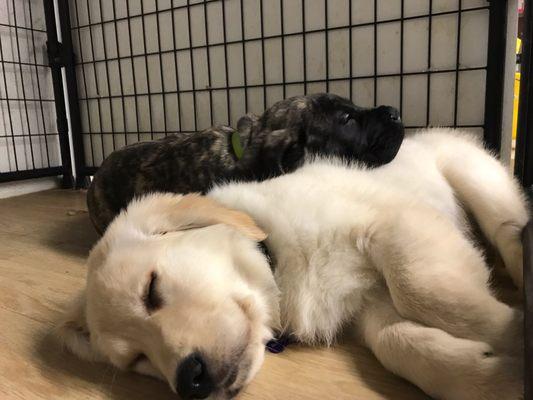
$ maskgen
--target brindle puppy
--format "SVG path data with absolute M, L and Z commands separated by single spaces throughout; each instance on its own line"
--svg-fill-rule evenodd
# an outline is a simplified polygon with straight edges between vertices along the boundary
M 306 155 L 329 155 L 341 157 L 350 162 L 360 162 L 369 167 L 376 167 L 388 163 L 395 157 L 404 138 L 404 129 L 396 109 L 384 106 L 370 109 L 357 107 L 347 99 L 331 94 L 316 94 L 290 98 L 276 103 L 260 117 L 249 114 L 239 120 L 236 130 L 227 126 L 218 126 L 190 135 L 172 135 L 160 140 L 133 144 L 113 152 L 103 163 L 97 172 L 89 189 L 87 199 L 90 216 L 96 229 L 102 234 L 115 216 L 136 196 L 155 191 L 182 193 L 198 192 L 205 193 L 215 184 L 228 180 L 262 180 L 295 170 L 303 163 Z M 241 154 L 235 142 L 236 138 L 245 150 Z

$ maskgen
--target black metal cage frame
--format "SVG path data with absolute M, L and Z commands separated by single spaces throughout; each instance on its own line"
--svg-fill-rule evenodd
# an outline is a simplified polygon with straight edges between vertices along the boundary
M 326 92 L 334 82 L 344 81 L 349 83 L 349 97 L 353 100 L 353 86 L 356 81 L 372 79 L 374 90 L 373 106 L 377 105 L 377 85 L 381 78 L 400 78 L 399 108 L 402 113 L 404 78 L 416 75 L 426 76 L 426 97 L 425 124 L 417 126 L 411 125 L 406 128 L 421 128 L 430 125 L 430 93 L 433 77 L 439 74 L 454 73 L 455 79 L 453 121 L 449 126 L 471 128 L 483 128 L 486 146 L 498 153 L 500 149 L 504 83 L 503 78 L 505 51 L 507 1 L 494 1 L 486 5 L 462 9 L 463 0 L 458 0 L 458 9 L 453 11 L 434 12 L 432 7 L 433 1 L 429 0 L 428 13 L 412 16 L 404 16 L 404 1 L 401 2 L 401 17 L 392 19 L 378 19 L 378 0 L 374 0 L 374 20 L 366 23 L 352 23 L 352 1 L 348 2 L 350 9 L 349 24 L 340 26 L 328 26 L 328 3 L 324 0 L 325 28 L 306 30 L 306 1 L 302 0 L 301 31 L 284 33 L 284 0 L 279 0 L 281 23 L 281 33 L 267 36 L 264 31 L 266 2 L 260 0 L 260 36 L 246 37 L 244 30 L 243 0 L 240 0 L 241 11 L 240 18 L 241 38 L 227 39 L 226 24 L 226 0 L 207 0 L 193 3 L 189 0 L 184 4 L 172 6 L 168 9 L 159 10 L 156 1 L 154 10 L 146 11 L 141 1 L 142 50 L 140 54 L 133 54 L 131 21 L 139 19 L 139 15 L 131 15 L 128 1 L 126 16 L 116 17 L 115 0 L 112 1 L 112 20 L 102 21 L 102 0 L 99 1 L 99 20 L 93 22 L 88 0 L 59 0 L 60 14 L 75 16 L 69 22 L 65 16 L 62 26 L 65 37 L 70 32 L 77 37 L 80 54 L 76 54 L 74 67 L 78 67 L 78 88 L 83 92 L 74 101 L 73 110 L 82 106 L 87 120 L 85 128 L 76 133 L 80 142 L 84 140 L 90 145 L 76 144 L 77 175 L 82 179 L 96 172 L 95 152 L 101 152 L 104 157 L 109 154 L 104 145 L 105 136 L 110 136 L 115 150 L 119 136 L 127 145 L 130 132 L 126 129 L 125 100 L 133 98 L 136 115 L 134 132 L 137 136 L 137 142 L 143 136 L 148 139 L 177 132 L 167 128 L 167 119 L 165 107 L 165 96 L 171 94 L 176 95 L 178 104 L 184 101 L 184 96 L 192 94 L 193 127 L 188 129 L 181 126 L 182 117 L 178 117 L 178 132 L 183 133 L 193 132 L 207 127 L 198 125 L 198 97 L 207 92 L 209 99 L 208 112 L 213 125 L 213 96 L 224 92 L 227 114 L 225 121 L 216 121 L 231 125 L 231 104 L 230 97 L 234 91 L 244 90 L 244 112 L 250 112 L 248 97 L 250 89 L 262 89 L 263 109 L 268 106 L 267 93 L 270 88 L 279 87 L 284 98 L 290 85 L 303 85 L 303 94 L 307 94 L 310 84 L 322 84 Z M 461 41 L 461 15 L 482 10 L 489 10 L 488 56 L 485 66 L 461 67 L 459 62 Z M 486 70 L 486 88 L 484 120 L 483 124 L 459 124 L 458 119 L 458 83 L 461 72 Z M 431 38 L 432 22 L 436 17 L 457 14 L 458 27 L 455 68 L 432 69 L 432 43 Z M 405 22 L 425 18 L 429 19 L 429 29 L 427 50 L 427 68 L 423 71 L 409 72 L 404 70 L 403 30 Z M 378 25 L 401 23 L 400 73 L 379 74 L 377 67 L 377 47 Z M 352 35 L 353 30 L 362 27 L 373 27 L 374 55 L 373 73 L 360 76 L 353 74 Z M 349 29 L 349 74 L 342 77 L 331 77 L 329 72 L 331 56 L 328 50 L 329 34 L 332 32 Z M 174 56 L 174 68 L 176 75 L 176 87 L 173 91 L 165 87 L 161 58 L 167 53 L 189 52 L 192 87 L 184 89 L 179 86 L 179 67 Z M 322 79 L 310 79 L 307 73 L 306 40 L 309 34 L 323 33 L 325 38 L 326 76 Z M 303 80 L 289 80 L 286 75 L 286 62 L 285 37 L 297 36 L 302 38 Z M 265 43 L 269 40 L 281 38 L 281 80 L 277 82 L 267 82 L 265 68 Z M 253 84 L 247 81 L 246 53 L 247 43 L 260 42 L 261 48 L 262 82 Z M 223 42 L 210 43 L 208 29 L 208 18 L 207 5 L 220 2 L 222 8 Z M 243 85 L 231 85 L 228 77 L 228 46 L 240 46 L 243 62 Z M 106 41 L 104 25 L 112 24 L 115 36 L 114 56 L 109 56 L 107 46 L 103 46 L 103 59 L 95 57 L 95 39 L 93 31 L 95 27 L 101 28 L 102 40 Z M 225 83 L 219 86 L 212 85 L 210 51 L 213 47 L 222 47 L 224 52 Z M 200 88 L 195 82 L 193 50 L 206 49 L 208 85 Z M 188 46 L 177 48 L 175 38 L 174 10 L 187 10 Z M 191 13 L 192 9 L 201 9 L 205 31 L 205 44 L 194 45 L 191 40 Z M 118 62 L 120 85 L 120 94 L 111 94 L 109 82 L 100 82 L 96 69 L 103 64 L 106 76 L 110 77 L 110 62 Z M 160 15 L 170 10 L 172 17 L 173 49 L 161 50 L 161 30 Z M 155 15 L 157 40 L 157 49 L 148 52 L 144 18 Z M 121 57 L 118 43 L 117 22 L 126 22 L 130 53 Z M 124 94 L 121 60 L 128 60 L 133 70 L 133 93 Z M 159 58 L 159 79 L 161 88 L 154 90 L 151 86 L 148 59 L 155 56 Z M 163 129 L 154 129 L 154 96 L 163 96 Z M 139 122 L 138 103 L 142 100 L 147 100 L 149 118 L 148 129 L 142 129 Z M 139 61 L 148 82 L 144 91 L 140 91 L 135 68 L 135 59 Z M 107 95 L 90 96 L 86 93 L 88 80 L 107 91 Z M 120 99 L 122 112 L 122 130 L 118 129 L 112 99 Z M 102 115 L 107 106 L 110 110 L 110 130 L 102 131 Z M 80 30 L 89 28 L 89 46 L 82 46 Z M 98 110 L 96 121 L 91 121 L 89 102 L 96 102 Z M 88 20 L 80 24 L 79 9 L 82 5 L 87 8 Z
M 208 95 L 210 123 L 214 123 L 213 105 L 217 101 L 225 101 L 226 115 L 225 121 L 215 121 L 228 124 L 232 123 L 231 96 L 237 91 L 244 91 L 244 112 L 250 112 L 249 101 L 250 90 L 261 90 L 263 109 L 269 105 L 269 90 L 277 88 L 284 98 L 291 86 L 300 85 L 304 95 L 312 90 L 313 85 L 321 84 L 326 92 L 337 82 L 347 82 L 349 97 L 353 99 L 353 86 L 360 80 L 373 80 L 373 104 L 377 105 L 377 86 L 382 78 L 399 78 L 399 108 L 401 113 L 404 105 L 404 79 L 415 75 L 427 77 L 424 92 L 426 99 L 425 124 L 406 126 L 410 128 L 421 128 L 430 124 L 430 94 L 433 77 L 439 74 L 455 74 L 453 122 L 450 127 L 483 128 L 485 145 L 496 152 L 500 151 L 503 107 L 507 1 L 490 1 L 485 5 L 463 8 L 463 0 L 457 0 L 458 8 L 452 11 L 433 11 L 433 0 L 428 0 L 428 12 L 420 15 L 404 15 L 405 1 L 401 0 L 401 18 L 378 19 L 378 0 L 373 0 L 374 21 L 355 23 L 352 17 L 352 1 L 348 1 L 350 15 L 347 24 L 330 26 L 328 22 L 328 1 L 323 1 L 325 26 L 318 29 L 306 28 L 307 0 L 301 0 L 301 30 L 284 32 L 284 0 L 275 0 L 280 12 L 280 33 L 267 35 L 265 25 L 266 0 L 258 0 L 260 7 L 260 34 L 253 37 L 245 35 L 244 2 L 240 0 L 240 38 L 229 38 L 226 26 L 227 17 L 226 0 L 188 0 L 178 3 L 170 2 L 170 7 L 161 10 L 155 0 L 155 9 L 145 10 L 142 0 L 140 14 L 131 15 L 130 0 L 124 0 L 126 15 L 117 15 L 117 0 L 111 0 L 112 18 L 104 21 L 102 17 L 103 0 L 98 0 L 99 19 L 92 15 L 89 0 L 58 0 L 56 11 L 53 2 L 43 0 L 48 38 L 48 65 L 7 61 L 0 53 L 0 63 L 3 67 L 12 62 L 22 68 L 50 67 L 55 99 L 34 99 L 40 102 L 53 100 L 57 115 L 57 132 L 45 132 L 44 135 L 57 135 L 61 146 L 61 165 L 44 168 L 30 168 L 0 173 L 0 181 L 4 181 L 53 175 L 63 175 L 65 185 L 86 186 L 88 177 L 96 172 L 95 149 L 98 145 L 103 158 L 109 154 L 109 148 L 104 148 L 104 137 L 109 137 L 112 142 L 111 151 L 128 143 L 128 136 L 134 135 L 137 141 L 175 133 L 186 133 L 205 128 L 198 123 L 198 98 Z M 463 14 L 487 9 L 489 15 L 487 65 L 468 67 L 460 66 L 461 20 Z M 461 124 L 458 120 L 458 83 L 462 72 L 485 70 L 484 120 L 482 124 Z M 439 17 L 457 13 L 456 63 L 454 68 L 432 69 L 432 21 Z M 427 68 L 422 71 L 405 71 L 404 66 L 404 23 L 427 17 L 429 30 L 427 49 Z M 379 73 L 377 66 L 378 25 L 400 23 L 400 73 Z M 361 75 L 354 74 L 352 47 L 353 31 L 362 27 L 373 27 L 373 40 L 374 60 L 372 73 Z M 349 63 L 347 76 L 331 76 L 329 71 L 332 57 L 329 51 L 329 35 L 340 30 L 349 30 Z M 522 112 L 517 149 L 516 172 L 526 186 L 531 184 L 531 138 L 528 134 L 527 112 Z M 325 46 L 325 77 L 318 79 L 311 78 L 308 73 L 306 39 L 313 34 L 324 34 Z M 291 80 L 286 75 L 286 58 L 293 55 L 286 55 L 285 38 L 301 37 L 303 66 L 303 79 Z M 265 63 L 265 43 L 274 39 L 281 39 L 281 80 L 269 83 Z M 248 43 L 260 43 L 262 76 L 262 82 L 250 82 L 247 78 L 246 55 Z M 243 62 L 243 84 L 231 84 L 228 75 L 228 46 L 238 46 Z M 223 41 L 210 42 L 208 6 L 220 3 L 222 13 Z M 225 83 L 213 86 L 211 74 L 213 61 L 210 56 L 210 50 L 216 47 L 224 50 Z M 207 85 L 203 87 L 196 84 L 192 53 L 203 48 L 207 59 Z M 194 44 L 191 38 L 191 14 L 192 10 L 201 10 L 205 30 L 205 44 Z M 188 45 L 180 47 L 176 44 L 175 10 L 186 10 L 187 16 Z M 179 67 L 175 55 L 179 52 L 188 52 L 192 88 L 180 88 Z M 169 11 L 172 18 L 172 48 L 162 49 L 160 16 Z M 162 57 L 167 54 L 174 54 L 175 89 L 164 86 Z M 111 94 L 110 79 L 103 81 L 96 72 L 97 64 L 104 67 L 106 77 L 110 77 L 110 62 L 117 62 L 120 93 Z M 167 127 L 166 95 L 176 95 L 178 106 L 177 130 Z M 155 16 L 157 47 L 148 52 L 144 17 Z M 131 24 L 134 19 L 139 20 L 143 29 L 141 53 L 133 54 Z M 133 70 L 133 93 L 125 93 L 122 78 L 121 60 L 128 60 Z M 130 54 L 120 55 L 117 23 L 126 22 Z M 148 61 L 150 57 L 158 57 L 160 87 L 155 91 L 151 86 Z M 134 130 L 126 127 L 126 101 L 133 99 L 136 117 Z M 149 116 L 148 129 L 142 129 L 139 122 L 139 103 L 142 99 L 146 104 Z M 95 58 L 95 38 L 92 30 L 100 27 L 103 43 L 103 58 Z M 182 127 L 183 104 L 191 99 L 192 126 Z M 107 95 L 88 96 L 87 86 L 89 78 L 98 87 L 107 88 Z M 112 25 L 116 49 L 107 49 L 104 24 Z M 145 91 L 140 90 L 135 71 L 135 64 L 144 69 L 147 81 Z M 162 107 L 163 129 L 155 129 L 153 108 Z M 91 126 L 89 111 L 89 100 L 97 103 L 98 121 Z M 102 115 L 104 111 L 110 113 L 110 130 L 103 132 Z M 83 47 L 79 32 L 88 28 L 90 46 Z M 523 73 L 522 97 L 527 108 L 527 74 Z M 87 20 L 80 24 L 78 8 L 82 5 L 86 8 Z M 23 86 L 23 98 L 6 98 L 8 107 L 13 101 L 28 102 Z M 122 117 L 113 106 L 114 98 L 121 103 Z M 17 26 L 16 21 L 13 27 L 18 41 L 18 30 L 34 28 Z M 154 96 L 162 96 L 162 104 L 152 104 Z M 524 67 L 528 61 L 528 48 L 524 46 Z M 59 16 L 60 42 L 55 19 L 55 12 Z M 82 124 L 82 115 L 85 111 L 89 123 Z M 91 66 L 92 76 L 88 77 L 85 66 Z M 64 88 L 67 92 L 68 106 L 63 100 Z M 77 179 L 73 183 L 72 162 Z M 63 87 L 62 69 L 65 76 L 66 88 Z M 12 140 L 18 133 L 10 132 L 9 136 Z M 25 133 L 31 143 L 32 132 Z M 68 147 L 72 145 L 73 161 Z M 79 47 L 79 54 L 74 54 L 75 47 Z M 99 137 L 99 144 L 92 137 Z M 9 0 L 15 8 L 15 0 Z
M 2 108 L 5 132 L 0 138 L 11 142 L 6 154 L 13 157 L 14 167 L 9 171 L 0 173 L 0 182 L 62 175 L 64 186 L 69 187 L 73 185 L 73 180 L 69 148 L 68 129 L 60 68 L 52 62 L 47 64 L 38 60 L 36 49 L 36 37 L 47 36 L 48 40 L 55 39 L 56 26 L 53 11 L 49 6 L 49 2 L 43 1 L 44 12 L 51 12 L 53 17 L 46 17 L 46 30 L 34 25 L 33 7 L 29 3 L 27 9 L 24 3 L 18 3 L 14 0 L 6 0 L 6 9 L 12 7 L 12 18 L 9 23 L 0 23 L 1 28 L 7 28 L 10 35 L 14 36 L 15 46 L 14 54 L 8 59 L 4 40 L 0 40 L 0 64 L 2 68 L 2 78 L 0 85 Z M 55 129 L 48 126 L 44 110 L 44 104 L 55 104 Z M 21 164 L 21 154 L 17 150 L 18 139 L 29 142 L 24 152 L 29 148 L 29 157 L 24 168 Z M 53 97 L 45 96 L 43 88 L 42 75 L 52 74 Z M 7 72 L 11 72 L 16 81 L 20 77 L 20 93 L 11 94 Z M 54 145 L 55 141 L 59 142 L 61 161 L 55 165 L 51 159 L 52 150 L 48 147 Z M 40 165 L 36 160 L 36 145 L 33 141 L 44 141 L 45 150 Z M 30 56 L 25 60 L 21 55 L 22 40 L 29 40 Z M 37 110 L 37 121 L 30 123 L 31 107 Z M 27 20 L 22 21 L 16 17 L 25 12 L 29 13 Z M 28 88 L 28 76 L 30 81 L 35 82 L 36 90 Z M 14 120 L 17 116 L 22 120 L 18 128 Z M 20 4 L 25 8 L 20 10 Z M 7 117 L 3 114 L 7 111 Z
M 427 13 L 416 15 L 404 15 L 404 0 L 401 0 L 401 18 L 378 19 L 378 0 L 373 0 L 374 21 L 358 23 L 352 21 L 352 1 L 348 2 L 350 16 L 346 25 L 330 26 L 328 22 L 328 1 L 323 2 L 325 27 L 309 29 L 306 25 L 306 0 L 301 1 L 301 30 L 284 32 L 284 0 L 277 0 L 281 17 L 279 34 L 267 34 L 265 27 L 266 0 L 260 0 L 260 34 L 252 38 L 246 35 L 242 0 L 240 0 L 240 38 L 230 38 L 226 28 L 227 15 L 226 0 L 187 1 L 182 4 L 173 4 L 161 11 L 155 1 L 155 10 L 145 10 L 141 1 L 140 17 L 130 13 L 130 2 L 126 0 L 126 16 L 117 16 L 116 0 L 111 0 L 112 19 L 102 21 L 102 0 L 98 0 L 99 19 L 92 14 L 89 0 L 58 0 L 58 11 L 52 2 L 44 1 L 48 38 L 49 65 L 53 78 L 58 130 L 61 146 L 62 166 L 44 171 L 32 170 L 0 174 L 0 179 L 5 180 L 33 177 L 43 174 L 64 174 L 66 186 L 71 183 L 71 166 L 66 108 L 63 102 L 63 85 L 61 70 L 65 73 L 72 147 L 78 188 L 87 184 L 87 177 L 95 173 L 98 163 L 95 159 L 96 145 L 104 158 L 110 151 L 103 145 L 106 136 L 113 142 L 111 150 L 128 143 L 128 137 L 133 133 L 138 141 L 142 137 L 150 139 L 177 132 L 188 133 L 205 127 L 198 124 L 199 98 L 208 95 L 210 123 L 214 123 L 213 103 L 217 101 L 225 101 L 226 117 L 224 123 L 232 123 L 231 96 L 238 91 L 244 91 L 244 112 L 250 111 L 249 97 L 251 89 L 259 89 L 262 93 L 263 109 L 269 105 L 269 92 L 279 88 L 281 97 L 286 97 L 289 88 L 300 84 L 305 95 L 320 83 L 326 92 L 338 82 L 347 82 L 349 95 L 352 99 L 357 81 L 373 80 L 373 104 L 377 105 L 378 86 L 384 78 L 399 78 L 399 108 L 401 113 L 404 105 L 404 79 L 415 76 L 425 76 L 425 121 L 420 125 L 412 125 L 407 128 L 420 128 L 430 124 L 430 95 L 433 78 L 440 74 L 455 74 L 453 122 L 449 126 L 484 129 L 485 142 L 490 149 L 500 151 L 503 98 L 503 77 L 506 25 L 506 1 L 494 1 L 486 5 L 463 8 L 463 0 L 458 0 L 458 9 L 451 11 L 434 11 L 430 0 Z M 485 10 L 489 12 L 488 46 L 491 50 L 488 54 L 486 65 L 462 67 L 459 62 L 461 42 L 461 17 L 465 14 Z M 469 71 L 486 71 L 485 119 L 482 124 L 461 124 L 458 119 L 458 85 L 461 74 Z M 432 68 L 432 20 L 455 13 L 457 17 L 456 61 L 454 68 Z M 404 69 L 404 23 L 427 18 L 429 28 L 427 47 L 427 68 L 421 71 L 408 71 Z M 400 73 L 379 73 L 377 59 L 379 26 L 400 23 Z M 374 55 L 373 72 L 361 75 L 354 73 L 352 47 L 353 31 L 363 27 L 373 28 Z M 181 72 L 174 55 L 175 89 L 166 88 L 163 76 L 162 56 L 180 52 L 188 53 L 192 88 L 180 88 L 178 76 Z M 349 63 L 347 75 L 339 77 L 330 74 L 332 56 L 329 50 L 330 35 L 345 30 L 349 31 Z M 323 34 L 325 43 L 325 76 L 319 79 L 311 77 L 307 67 L 307 51 L 306 41 L 312 34 Z M 302 39 L 303 79 L 290 79 L 286 72 L 287 57 L 285 38 L 298 37 Z M 265 44 L 281 38 L 281 80 L 269 83 L 265 63 Z M 251 43 L 260 43 L 262 76 L 262 82 L 249 82 L 247 75 L 247 46 Z M 228 76 L 228 50 L 231 46 L 239 48 L 243 62 L 243 84 L 232 84 Z M 208 6 L 219 3 L 222 11 L 223 41 L 211 42 L 208 30 L 209 17 Z M 222 48 L 224 53 L 225 83 L 213 85 L 211 74 L 213 62 L 210 58 L 210 49 Z M 176 43 L 174 11 L 187 10 L 188 45 L 178 48 Z M 204 49 L 207 59 L 207 87 L 196 85 L 193 61 L 195 51 Z M 191 38 L 191 12 L 201 10 L 205 30 L 205 44 L 194 44 Z M 162 50 L 160 16 L 169 10 L 172 17 L 173 48 Z M 110 76 L 111 62 L 118 62 L 120 94 L 111 94 L 110 79 L 104 81 L 96 72 L 97 67 L 104 66 L 106 78 Z M 166 95 L 176 95 L 179 113 L 177 130 L 167 127 Z M 144 18 L 148 16 L 155 16 L 157 40 L 157 49 L 147 51 L 147 37 Z M 139 20 L 143 29 L 141 54 L 133 54 L 131 23 Z M 133 70 L 133 93 L 125 93 L 122 78 L 122 60 L 128 60 Z M 120 55 L 117 23 L 126 22 L 130 54 Z M 150 82 L 149 57 L 158 57 L 160 88 L 155 90 Z M 163 129 L 154 129 L 154 96 L 162 96 Z M 126 101 L 134 99 L 136 119 L 133 131 L 126 127 Z M 194 114 L 192 126 L 182 127 L 183 108 L 180 104 L 191 101 L 190 111 Z M 93 29 L 100 28 L 103 41 L 103 58 L 95 58 L 95 39 Z M 147 103 L 149 118 L 147 129 L 142 129 L 139 122 L 140 101 Z M 113 26 L 115 49 L 107 49 L 104 24 Z M 98 88 L 107 89 L 107 95 L 92 96 L 87 93 L 88 80 Z M 147 81 L 145 90 L 140 90 L 135 65 L 143 70 Z M 91 124 L 89 105 L 91 101 L 97 104 L 97 119 Z M 103 112 L 110 112 L 110 129 L 104 131 L 102 121 Z M 80 31 L 88 29 L 90 46 L 82 46 Z M 81 24 L 78 9 L 84 5 L 88 20 Z M 54 14 L 56 10 L 59 16 L 61 39 L 59 43 Z M 112 105 L 115 98 L 121 102 L 122 118 Z M 82 124 L 82 113 L 87 115 L 87 124 Z M 121 136 L 125 137 L 120 145 L 116 143 Z M 73 54 L 77 45 L 80 54 Z M 122 128 L 115 122 L 122 119 Z

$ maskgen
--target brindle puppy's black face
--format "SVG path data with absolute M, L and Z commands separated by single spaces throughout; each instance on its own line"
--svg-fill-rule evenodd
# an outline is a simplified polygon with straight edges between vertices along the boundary
M 251 161 L 246 165 L 251 165 L 257 179 L 274 176 L 294 170 L 303 162 L 306 154 L 341 157 L 350 162 L 359 162 L 371 168 L 386 164 L 396 156 L 404 137 L 404 128 L 397 110 L 391 107 L 364 108 L 358 107 L 349 100 L 333 94 L 315 94 L 308 96 L 294 97 L 277 103 L 266 111 L 260 119 L 253 122 L 253 126 L 248 156 Z
M 339 156 L 347 160 L 361 162 L 370 167 L 374 167 L 386 164 L 393 160 L 401 145 L 404 135 L 404 128 L 398 111 L 392 107 L 382 106 L 375 108 L 364 108 L 358 107 L 348 100 L 335 95 L 323 94 L 310 97 L 312 114 L 305 129 L 306 148 L 310 154 L 326 154 Z

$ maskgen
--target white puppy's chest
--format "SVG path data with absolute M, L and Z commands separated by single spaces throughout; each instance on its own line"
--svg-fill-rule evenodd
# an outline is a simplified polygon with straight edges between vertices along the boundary
M 281 323 L 286 333 L 295 334 L 300 341 L 313 342 L 319 340 L 329 342 L 333 340 L 341 325 L 361 309 L 365 294 L 376 285 L 380 275 L 371 265 L 365 254 L 365 239 L 375 218 L 376 209 L 352 200 L 351 196 L 341 193 L 331 198 L 326 197 L 323 186 L 309 185 L 304 196 L 297 192 L 280 189 L 282 196 L 274 196 L 277 190 L 270 190 L 266 193 L 259 187 L 239 194 L 237 199 L 230 200 L 238 202 L 238 208 L 248 212 L 263 230 L 268 232 L 267 246 L 274 257 L 275 278 L 281 294 L 280 301 Z M 305 177 L 299 181 L 305 184 Z
M 281 295 L 280 304 L 282 325 L 286 332 L 294 334 L 302 341 L 312 342 L 318 340 L 331 342 L 342 324 L 349 318 L 358 313 L 363 305 L 363 299 L 367 291 L 375 287 L 379 279 L 379 274 L 370 264 L 363 251 L 354 244 L 354 237 L 347 231 L 333 231 L 318 237 L 309 238 L 296 247 L 274 245 L 274 250 L 277 254 L 275 276 Z

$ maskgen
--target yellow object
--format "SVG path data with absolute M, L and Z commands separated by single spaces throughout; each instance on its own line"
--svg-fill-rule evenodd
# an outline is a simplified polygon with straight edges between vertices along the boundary
M 516 139 L 517 128 L 518 114 L 519 102 L 520 80 L 520 72 L 516 72 L 515 74 L 514 87 L 514 99 L 513 116 L 512 137 L 514 139 Z
M 521 76 L 520 72 L 515 72 L 514 89 L 514 98 L 513 115 L 512 138 L 516 140 L 517 127 L 518 113 L 519 103 L 520 81 L 520 76 Z M 516 54 L 521 54 L 521 40 L 517 38 L 516 49 Z

